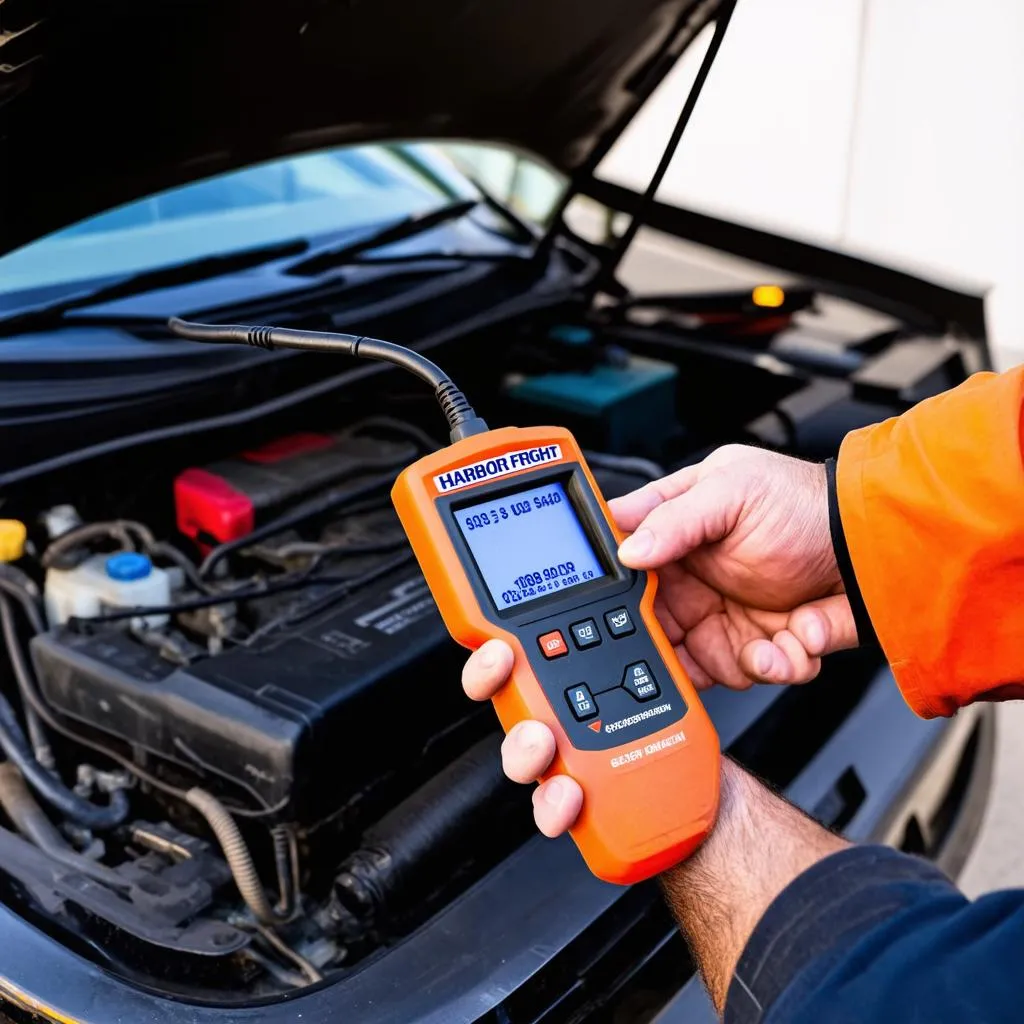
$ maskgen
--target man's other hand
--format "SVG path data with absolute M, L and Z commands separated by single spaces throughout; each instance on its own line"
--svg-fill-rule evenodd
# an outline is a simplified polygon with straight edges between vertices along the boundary
M 856 628 L 842 586 L 830 536 L 825 467 L 749 446 L 729 445 L 718 450 L 698 464 L 651 483 L 609 504 L 614 517 L 626 537 L 619 550 L 620 561 L 633 568 L 656 570 L 660 579 L 656 613 L 698 689 L 716 682 L 738 689 L 749 688 L 753 682 L 803 683 L 817 676 L 822 654 L 857 645 Z

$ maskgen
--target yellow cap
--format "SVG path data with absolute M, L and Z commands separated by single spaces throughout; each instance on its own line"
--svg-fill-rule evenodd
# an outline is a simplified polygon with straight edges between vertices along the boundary
M 752 292 L 752 300 L 755 305 L 764 308 L 777 308 L 783 305 L 785 301 L 785 293 L 783 289 L 776 285 L 757 285 Z
M 20 559 L 24 553 L 27 531 L 23 522 L 12 519 L 0 519 L 0 562 L 11 562 Z

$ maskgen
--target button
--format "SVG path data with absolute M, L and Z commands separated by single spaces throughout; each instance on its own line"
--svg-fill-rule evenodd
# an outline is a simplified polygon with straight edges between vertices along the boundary
M 644 701 L 652 699 L 660 695 L 660 690 L 645 660 L 631 664 L 626 667 L 621 685 L 631 693 L 637 700 Z
M 613 638 L 623 637 L 635 633 L 635 627 L 627 608 L 623 607 L 605 613 L 604 618 L 609 632 Z
M 577 720 L 582 721 L 592 718 L 598 714 L 597 705 L 587 685 L 581 683 L 568 688 L 565 692 L 565 697 L 574 716 Z
M 570 625 L 570 629 L 575 643 L 578 649 L 583 649 L 601 644 L 601 638 L 595 619 L 587 619 Z
M 549 659 L 557 658 L 568 653 L 568 646 L 563 636 L 559 630 L 555 630 L 538 637 L 538 643 L 544 656 Z

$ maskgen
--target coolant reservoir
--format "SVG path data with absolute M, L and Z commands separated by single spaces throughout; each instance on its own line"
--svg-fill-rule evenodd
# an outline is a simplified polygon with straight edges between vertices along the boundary
M 45 581 L 45 603 L 50 626 L 62 624 L 72 617 L 91 618 L 112 609 L 167 605 L 171 598 L 170 580 L 167 571 L 154 566 L 148 556 L 134 552 L 122 552 L 110 555 L 95 555 L 70 570 L 48 569 Z M 168 615 L 147 615 L 143 620 L 147 626 L 154 627 L 166 624 Z

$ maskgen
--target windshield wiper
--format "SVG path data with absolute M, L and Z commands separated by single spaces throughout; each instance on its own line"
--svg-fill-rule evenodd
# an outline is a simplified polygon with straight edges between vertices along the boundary
M 301 276 L 314 276 L 336 267 L 352 262 L 364 252 L 414 237 L 444 223 L 461 218 L 484 203 L 483 199 L 469 199 L 452 202 L 426 212 L 409 215 L 394 223 L 374 230 L 352 241 L 321 247 L 282 268 L 286 274 Z
M 263 265 L 272 261 L 301 255 L 309 249 L 309 241 L 299 239 L 218 255 L 208 256 L 186 261 L 170 266 L 139 272 L 102 286 L 65 295 L 54 301 L 24 308 L 0 317 L 0 337 L 41 330 L 59 325 L 67 313 L 75 310 L 156 290 L 209 279 Z

